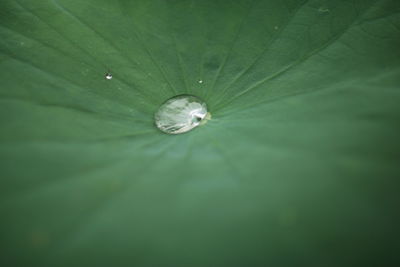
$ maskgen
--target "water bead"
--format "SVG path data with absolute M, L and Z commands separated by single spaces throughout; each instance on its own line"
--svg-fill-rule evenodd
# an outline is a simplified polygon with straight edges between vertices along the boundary
M 169 99 L 160 106 L 158 110 L 155 114 L 155 123 L 158 128 L 165 133 L 170 134 L 179 134 L 187 132 L 195 128 L 200 125 L 204 124 L 211 117 L 207 109 L 206 103 L 197 97 L 190 95 L 179 95 Z

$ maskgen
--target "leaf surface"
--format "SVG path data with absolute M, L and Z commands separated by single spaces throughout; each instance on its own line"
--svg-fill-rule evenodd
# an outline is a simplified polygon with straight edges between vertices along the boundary
M 109 0 L 3 0 L 0 4 L 0 192 L 1 266 L 397 266 L 400 261 L 397 248 L 399 188 L 400 72 L 400 3 L 396 0 L 269 0 L 210 1 L 190 0 L 113 1 Z M 164 100 L 179 94 L 194 94 L 207 102 L 213 119 L 188 134 L 173 136 L 161 133 L 154 126 L 153 115 Z M 114 76 L 110 81 L 103 78 L 108 71 Z

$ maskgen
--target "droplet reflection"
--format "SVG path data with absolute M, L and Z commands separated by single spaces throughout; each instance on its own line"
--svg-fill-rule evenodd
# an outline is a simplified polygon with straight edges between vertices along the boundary
M 106 73 L 105 77 L 107 80 L 111 80 L 113 77 L 111 73 Z

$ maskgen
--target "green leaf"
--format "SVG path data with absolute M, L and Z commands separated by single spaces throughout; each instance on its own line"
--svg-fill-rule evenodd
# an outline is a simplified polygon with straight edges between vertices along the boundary
M 1 0 L 0 5 L 0 215 L 0 266 L 252 266 L 399 266 L 398 246 L 399 161 L 400 155 L 400 4 L 398 0 L 138 0 L 134 1 L 122 0 Z M 212 120 L 188 133 L 175 136 L 164 134 L 154 126 L 153 115 L 165 100 L 180 94 L 191 94 L 202 98 L 210 109 Z M 107 72 L 112 74 L 112 80 L 104 79 Z

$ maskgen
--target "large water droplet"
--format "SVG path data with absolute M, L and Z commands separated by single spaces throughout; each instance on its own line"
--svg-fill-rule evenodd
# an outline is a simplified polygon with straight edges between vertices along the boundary
M 155 115 L 155 122 L 157 127 L 162 131 L 169 134 L 178 134 L 187 132 L 200 125 L 205 123 L 212 116 L 207 111 L 207 107 L 205 102 L 198 98 L 194 96 L 190 95 L 179 95 L 169 99 L 161 105 Z

